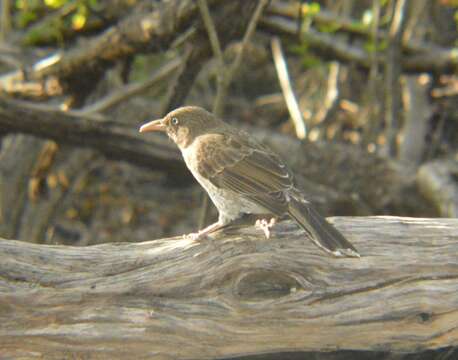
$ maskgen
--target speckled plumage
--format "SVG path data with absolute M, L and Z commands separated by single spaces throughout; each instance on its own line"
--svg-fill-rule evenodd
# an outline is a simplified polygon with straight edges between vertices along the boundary
M 206 145 L 197 139 L 186 148 L 182 149 L 182 154 L 188 168 L 199 183 L 206 191 L 214 204 L 218 210 L 219 216 L 219 221 L 221 225 L 225 225 L 245 214 L 264 214 L 269 213 L 265 209 L 242 196 L 237 195 L 234 191 L 215 186 L 206 176 L 202 175 L 203 170 L 201 165 L 200 170 L 198 158 L 203 153 L 197 149 Z
M 228 224 L 246 214 L 270 215 L 275 217 L 289 215 L 306 231 L 313 242 L 322 249 L 336 256 L 359 256 L 355 248 L 344 238 L 342 234 L 317 213 L 299 190 L 295 188 L 292 174 L 287 167 L 275 153 L 255 140 L 248 134 L 229 125 L 218 119 L 204 109 L 197 107 L 185 107 L 174 110 L 162 119 L 147 123 L 141 127 L 140 131 L 164 131 L 178 146 L 188 167 L 196 179 L 209 195 L 219 212 L 219 221 L 198 233 L 196 237 L 208 233 Z

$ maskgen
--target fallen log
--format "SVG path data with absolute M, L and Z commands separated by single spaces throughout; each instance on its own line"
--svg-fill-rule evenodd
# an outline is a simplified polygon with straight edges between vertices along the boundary
M 140 243 L 116 243 L 85 247 L 52 246 L 0 239 L 0 358 L 120 358 L 209 359 L 264 353 L 349 350 L 405 352 L 418 352 L 458 345 L 458 219 L 431 219 L 388 217 L 332 218 L 333 223 L 354 243 L 362 255 L 360 259 L 337 259 L 328 256 L 315 247 L 292 222 L 283 222 L 276 226 L 270 239 L 263 238 L 261 231 L 252 227 L 236 228 L 197 242 L 182 238 L 163 239 Z

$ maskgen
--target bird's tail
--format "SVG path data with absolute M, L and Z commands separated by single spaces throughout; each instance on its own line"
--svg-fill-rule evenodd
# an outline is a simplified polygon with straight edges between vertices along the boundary
M 314 209 L 310 203 L 292 198 L 291 197 L 288 211 L 290 216 L 297 221 L 300 226 L 309 234 L 312 240 L 318 247 L 335 256 L 341 257 L 345 256 L 354 257 L 360 257 L 359 253 L 351 243 L 332 225 Z

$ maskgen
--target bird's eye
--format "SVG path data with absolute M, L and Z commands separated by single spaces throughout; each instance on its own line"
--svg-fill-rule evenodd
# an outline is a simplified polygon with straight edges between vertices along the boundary
M 174 116 L 171 120 L 171 123 L 174 125 L 178 125 L 179 122 L 177 118 L 175 117 Z

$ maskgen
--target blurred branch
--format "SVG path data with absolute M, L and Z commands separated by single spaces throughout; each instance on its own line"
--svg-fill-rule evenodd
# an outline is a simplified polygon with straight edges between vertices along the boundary
M 315 124 L 321 124 L 330 118 L 330 114 L 334 113 L 333 109 L 335 109 L 338 103 L 339 95 L 338 81 L 340 69 L 340 63 L 334 61 L 329 64 L 329 69 L 327 85 L 326 94 L 322 105 L 314 116 L 312 123 Z
M 208 4 L 206 0 L 198 0 L 199 9 L 206 29 L 208 34 L 209 39 L 212 49 L 221 68 L 220 71 L 226 66 L 224 61 L 223 54 L 219 40 L 214 24 L 209 11 Z
M 160 136 L 140 137 L 136 129 L 128 126 L 108 121 L 101 122 L 91 119 L 92 113 L 82 118 L 80 113 L 75 116 L 71 111 L 66 112 L 55 109 L 43 109 L 39 107 L 25 107 L 24 102 L 8 100 L 0 97 L 0 131 L 11 132 L 19 132 L 49 139 L 78 146 L 88 146 L 96 149 L 108 157 L 125 160 L 135 164 L 152 167 L 174 173 L 185 174 L 185 168 L 178 150 L 166 139 Z
M 161 114 L 166 114 L 180 106 L 182 106 L 193 85 L 196 78 L 203 66 L 210 57 L 211 55 L 211 50 L 207 40 L 202 41 L 201 37 L 199 36 L 192 39 L 191 42 L 184 45 L 184 50 L 182 56 L 182 62 L 178 68 L 176 74 L 168 87 L 164 103 L 161 110 Z
M 76 37 L 102 31 L 106 27 L 110 26 L 124 16 L 131 10 L 142 4 L 142 0 L 105 0 L 100 1 L 95 4 L 89 2 L 81 3 L 81 1 L 68 1 L 63 3 L 62 6 L 55 9 L 29 26 L 17 35 L 14 41 L 23 46 L 44 46 L 42 45 L 54 46 L 60 42 L 65 41 L 70 41 Z M 67 25 L 72 16 L 78 11 L 78 7 L 84 4 L 86 5 L 87 12 L 85 20 L 84 26 L 76 31 L 72 26 Z
M 15 99 L 10 99 L 8 100 L 4 99 L 12 105 L 20 107 L 25 110 L 30 111 L 35 111 L 40 112 L 44 114 L 48 113 L 57 115 L 61 114 L 75 119 L 78 118 L 83 118 L 89 120 L 100 122 L 106 121 L 106 117 L 101 114 L 97 113 L 83 113 L 81 110 L 65 109 L 65 105 L 52 105 L 48 104 Z
M 330 25 L 338 31 L 342 31 L 350 33 L 354 35 L 359 35 L 363 36 L 367 35 L 368 27 L 342 14 L 337 14 L 331 11 L 322 8 L 317 13 L 307 13 L 307 18 L 312 22 L 322 25 Z M 272 15 L 284 17 L 293 18 L 297 21 L 303 13 L 301 7 L 302 5 L 300 1 L 289 2 L 281 1 L 272 1 L 266 11 L 267 16 Z
M 380 105 L 377 80 L 379 71 L 379 65 L 377 59 L 379 55 L 378 51 L 379 43 L 379 38 L 380 6 L 380 0 L 372 0 L 372 19 L 369 39 L 373 45 L 373 49 L 370 53 L 369 83 L 366 101 L 368 106 L 368 120 L 364 127 L 364 131 L 363 142 L 366 146 L 374 141 L 376 135 L 381 127 Z
M 25 69 L 27 76 L 21 71 L 2 74 L 0 81 L 0 92 L 36 98 L 41 98 L 73 92 L 85 95 L 88 78 L 96 79 L 105 70 L 118 61 L 136 54 L 164 51 L 189 32 L 198 12 L 197 4 L 190 0 L 179 1 L 178 11 L 176 2 L 147 2 L 147 11 L 133 11 L 118 23 L 100 34 L 79 43 L 70 49 L 59 53 L 58 57 L 51 56 L 55 61 L 39 68 L 32 67 Z M 430 44 L 410 41 L 405 47 L 407 53 L 402 60 L 402 70 L 408 72 L 436 72 L 449 73 L 456 71 L 458 62 L 458 51 L 454 48 L 449 49 L 437 47 Z M 369 55 L 362 47 L 341 41 L 332 34 L 320 33 L 312 27 L 303 36 L 312 50 L 323 53 L 325 57 L 344 62 L 353 62 L 368 69 L 371 63 Z M 260 19 L 260 26 L 265 30 L 284 36 L 297 38 L 297 26 L 295 17 L 268 15 Z M 242 16 L 239 8 L 224 13 L 225 18 L 233 19 Z M 211 6 L 228 5 L 221 0 L 207 0 Z M 220 31 L 223 36 L 231 30 L 224 27 Z M 269 9 L 277 5 L 278 1 L 273 1 Z M 379 36 L 385 36 L 383 32 L 379 30 Z
M 150 78 L 140 83 L 128 84 L 104 97 L 98 101 L 79 110 L 74 110 L 74 113 L 78 113 L 82 115 L 86 115 L 103 112 L 104 111 L 131 97 L 143 92 L 169 77 L 179 66 L 181 63 L 181 58 L 176 58 L 168 61 L 151 75 Z
M 257 23 L 262 13 L 268 2 L 268 0 L 260 0 L 252 16 L 244 35 L 240 49 L 235 58 L 231 64 L 226 64 L 224 60 L 222 48 L 216 31 L 214 23 L 209 12 L 207 0 L 198 0 L 199 7 L 210 41 L 214 53 L 217 59 L 219 67 L 217 74 L 217 91 L 213 109 L 213 113 L 218 116 L 223 115 L 224 102 L 226 99 L 229 87 L 235 74 L 239 67 L 245 50 L 255 31 Z
M 198 12 L 197 4 L 190 0 L 157 2 L 143 1 L 117 24 L 107 29 L 101 34 L 79 43 L 67 51 L 63 51 L 46 58 L 45 66 L 33 66 L 22 71 L 10 72 L 0 77 L 0 91 L 9 94 L 40 98 L 72 93 L 84 96 L 91 92 L 87 90 L 88 83 L 93 87 L 94 82 L 110 67 L 120 60 L 125 59 L 137 54 L 162 52 L 166 49 L 177 45 L 185 39 L 196 40 L 196 16 Z M 222 35 L 220 41 L 225 44 L 237 37 L 251 12 L 251 8 L 255 6 L 256 1 L 234 1 L 229 3 L 221 0 L 208 0 L 209 4 L 217 10 L 218 20 L 218 28 Z M 189 58 L 199 65 L 207 58 L 207 50 L 202 48 Z M 191 75 L 185 74 L 190 80 L 184 87 L 188 89 L 192 83 L 197 71 L 193 71 Z M 183 99 L 187 92 L 183 90 L 178 98 Z M 144 11 L 136 10 L 144 7 Z M 222 22 L 222 18 L 230 20 Z M 94 80 L 89 83 L 88 78 Z
M 306 126 L 291 84 L 285 59 L 282 50 L 280 41 L 278 37 L 273 37 L 271 41 L 271 45 L 273 57 L 279 80 L 286 103 L 296 132 L 296 136 L 300 139 L 304 139 L 306 136 Z
M 438 72 L 441 73 L 453 73 L 457 71 L 458 67 L 458 48 L 445 48 L 429 43 L 411 40 L 407 44 L 403 45 L 403 55 L 401 63 L 402 71 L 408 73 Z M 342 40 L 335 34 L 318 32 L 314 27 L 310 27 L 307 32 L 302 33 L 303 40 L 306 41 L 310 49 L 320 54 L 326 59 L 335 60 L 346 63 L 354 63 L 365 68 L 370 68 L 371 62 L 369 53 L 360 45 L 350 44 Z M 265 15 L 260 21 L 260 28 L 265 31 L 278 35 L 287 36 L 297 41 L 297 25 L 295 16 L 291 18 L 277 15 Z M 378 30 L 378 37 L 386 36 L 386 31 Z M 386 60 L 378 55 L 377 62 L 382 63 Z M 366 29 L 363 34 L 368 34 Z
M 76 45 L 69 50 L 61 52 L 56 56 L 48 57 L 54 60 L 43 66 L 27 68 L 27 77 L 21 72 L 4 74 L 0 80 L 0 91 L 5 93 L 26 95 L 32 97 L 44 97 L 58 95 L 65 91 L 66 93 L 73 92 L 81 94 L 90 83 L 93 87 L 93 82 L 88 82 L 88 78 L 95 79 L 108 68 L 118 61 L 137 54 L 159 52 L 172 45 L 177 38 L 188 30 L 189 26 L 197 12 L 197 8 L 193 1 L 189 0 L 179 1 L 179 12 L 175 2 L 141 2 L 138 6 L 147 6 L 148 11 L 134 11 L 119 22 L 102 33 Z M 222 0 L 211 0 L 212 4 L 222 3 Z
M 208 8 L 207 0 L 198 0 L 199 9 L 206 29 L 207 31 L 212 50 L 218 62 L 217 81 L 217 91 L 212 110 L 216 116 L 222 116 L 225 98 L 221 97 L 229 83 L 226 83 L 226 65 L 224 59 L 223 54 L 216 29 Z M 208 200 L 205 194 L 204 196 L 203 209 L 203 215 L 201 216 L 201 220 L 205 220 L 208 207 Z
M 368 24 L 364 23 L 357 19 L 351 18 L 343 14 L 337 14 L 322 7 L 319 12 L 308 15 L 314 24 L 331 26 L 334 33 L 349 33 L 353 38 L 357 36 L 362 37 L 371 38 L 375 20 L 375 11 L 372 15 L 374 20 Z M 267 9 L 263 19 L 272 18 L 279 18 L 296 22 L 300 12 L 299 10 L 300 6 L 299 2 L 272 1 Z M 434 50 L 451 50 L 450 61 L 457 57 L 453 55 L 454 48 L 447 49 L 439 47 L 433 43 L 415 40 L 410 39 L 403 39 L 403 51 L 407 53 L 420 53 Z M 387 30 L 379 28 L 376 35 L 378 40 L 384 40 L 387 35 Z M 380 5 L 380 0 L 373 0 L 372 12 Z M 418 1 L 419 5 L 415 4 L 415 11 L 419 11 L 423 6 L 422 2 Z M 378 22 L 384 22 L 379 17 Z M 297 33 L 297 24 L 296 26 L 296 35 Z
M 446 86 L 434 88 L 431 92 L 431 96 L 435 98 L 445 97 L 449 97 L 458 95 L 458 79 L 456 78 L 452 77 L 448 79 Z
M 404 124 L 402 132 L 402 140 L 399 147 L 399 159 L 404 166 L 408 168 L 414 169 L 419 165 L 425 154 L 426 143 L 430 120 L 433 113 L 432 105 L 429 98 L 429 89 L 431 81 L 430 77 L 426 74 L 419 76 L 406 76 L 403 86 L 404 116 Z
M 456 161 L 458 154 L 455 154 L 455 159 L 452 158 L 432 161 L 421 166 L 417 174 L 417 181 L 420 191 L 428 200 L 432 202 L 439 211 L 442 217 L 447 217 L 454 218 L 458 217 L 458 184 L 456 180 L 458 173 L 458 162 Z
M 387 154 L 392 157 L 395 157 L 397 152 L 397 135 L 400 121 L 401 111 L 401 86 L 399 81 L 401 73 L 401 42 L 406 23 L 407 15 L 407 0 L 396 0 L 394 7 L 387 40 L 388 46 L 385 64 L 385 87 L 384 91 L 385 101 L 385 127 Z
M 67 109 L 64 105 L 60 106 L 17 100 L 11 100 L 11 102 L 21 106 L 25 109 L 51 113 L 67 115 L 74 118 L 83 118 L 95 121 L 106 121 L 106 117 L 101 113 L 114 106 L 148 89 L 167 78 L 179 65 L 181 60 L 177 58 L 168 62 L 153 73 L 150 78 L 140 83 L 128 84 L 104 97 L 96 102 L 80 109 Z
M 162 113 L 167 113 L 183 104 L 188 94 L 191 89 L 195 79 L 206 62 L 212 57 L 212 44 L 208 41 L 209 37 L 207 28 L 203 21 L 197 21 L 187 30 L 178 36 L 176 41 L 172 42 L 172 47 L 184 44 L 184 48 L 183 63 L 169 90 L 164 104 Z M 252 20 L 252 15 L 255 8 L 258 3 L 256 0 L 226 2 L 218 7 L 214 7 L 213 17 L 209 17 L 206 21 L 210 20 L 214 25 L 217 24 L 218 35 L 215 28 L 218 45 L 213 41 L 213 44 L 221 46 L 221 54 L 223 48 L 232 41 L 239 38 L 246 32 L 245 29 Z M 225 69 L 225 66 L 219 66 L 219 69 Z M 201 20 L 203 16 L 199 16 L 197 20 Z M 213 55 L 215 55 L 218 50 L 214 50 Z M 221 75 L 219 70 L 217 76 Z
M 229 65 L 228 72 L 226 76 L 230 83 L 236 72 L 240 66 L 244 53 L 255 32 L 258 21 L 260 18 L 264 9 L 268 5 L 269 0 L 259 0 L 258 4 L 251 19 L 249 23 L 246 31 L 243 38 L 241 46 L 233 62 Z
M 12 22 L 11 21 L 11 1 L 9 0 L 2 0 L 1 3 L 1 8 L 0 29 L 0 42 L 1 42 L 5 41 L 11 29 Z

